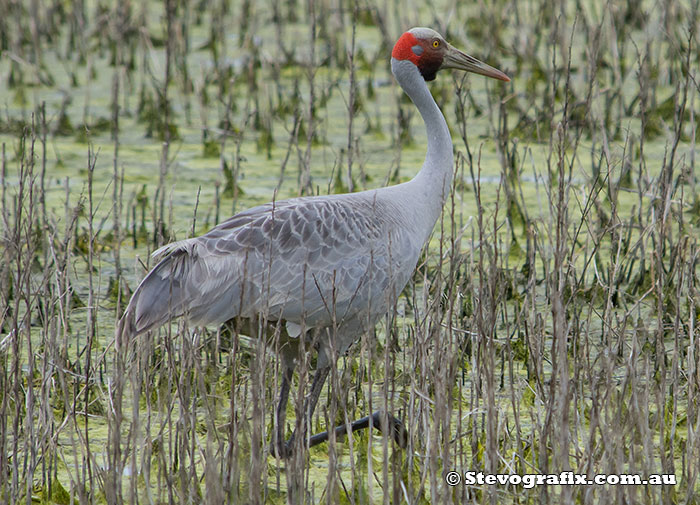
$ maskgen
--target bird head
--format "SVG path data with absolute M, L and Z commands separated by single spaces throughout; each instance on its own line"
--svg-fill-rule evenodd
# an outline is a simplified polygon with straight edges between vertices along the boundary
M 407 31 L 399 39 L 392 50 L 392 57 L 397 60 L 407 60 L 414 63 L 426 81 L 434 80 L 439 70 L 451 68 L 474 73 L 505 81 L 510 81 L 509 77 L 502 72 L 455 48 L 444 40 L 440 34 L 430 28 L 416 27 Z

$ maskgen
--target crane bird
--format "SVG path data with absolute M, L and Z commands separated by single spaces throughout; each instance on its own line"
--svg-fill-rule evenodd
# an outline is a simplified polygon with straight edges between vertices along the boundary
M 297 430 L 285 441 L 285 416 L 290 386 L 302 339 L 313 345 L 319 354 L 310 391 L 304 400 L 300 435 L 309 447 L 328 439 L 328 431 L 308 438 L 306 430 L 333 361 L 366 332 L 391 308 L 407 283 L 447 199 L 453 176 L 453 146 L 448 126 L 425 82 L 434 80 L 439 69 L 455 69 L 505 81 L 511 80 L 502 72 L 454 48 L 432 28 L 415 27 L 402 34 L 392 50 L 391 64 L 393 76 L 421 113 L 427 132 L 427 153 L 422 168 L 413 179 L 402 184 L 354 193 L 295 198 L 266 204 L 240 212 L 202 236 L 171 243 L 153 253 L 162 258 L 137 287 L 120 322 L 121 335 L 130 338 L 157 327 L 177 317 L 186 316 L 195 326 L 218 325 L 234 318 L 254 328 L 263 320 L 268 332 L 277 332 L 282 374 L 272 450 L 278 457 L 290 457 Z M 346 426 L 336 427 L 336 434 L 372 426 L 393 431 L 394 438 L 401 444 L 406 434 L 400 420 L 380 411 Z

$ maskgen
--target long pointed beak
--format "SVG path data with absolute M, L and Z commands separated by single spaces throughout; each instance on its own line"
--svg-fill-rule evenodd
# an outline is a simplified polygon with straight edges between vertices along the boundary
M 443 59 L 443 62 L 440 68 L 450 68 L 478 74 L 504 81 L 509 82 L 510 78 L 505 74 L 499 70 L 486 64 L 475 58 L 449 45 L 449 48 Z

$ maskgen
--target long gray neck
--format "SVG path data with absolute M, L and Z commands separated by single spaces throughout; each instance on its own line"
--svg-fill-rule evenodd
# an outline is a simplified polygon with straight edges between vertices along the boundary
M 440 214 L 449 194 L 453 176 L 453 146 L 451 136 L 445 118 L 435 102 L 423 78 L 415 65 L 409 61 L 402 61 L 391 58 L 392 72 L 402 88 L 411 99 L 419 111 L 424 121 L 427 133 L 428 146 L 425 160 L 422 168 L 409 184 L 418 192 L 418 196 L 424 200 L 429 218 L 431 222 L 429 233 Z

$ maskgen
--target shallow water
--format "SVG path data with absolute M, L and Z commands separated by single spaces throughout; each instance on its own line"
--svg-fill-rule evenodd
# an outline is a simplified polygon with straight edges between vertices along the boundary
M 286 47 L 291 48 L 296 64 L 284 65 L 276 45 L 275 27 L 261 10 L 253 13 L 255 37 L 245 34 L 245 47 L 238 47 L 238 24 L 227 28 L 227 51 L 218 68 L 231 71 L 231 88 L 217 101 L 216 67 L 208 48 L 210 22 L 191 26 L 187 64 L 192 81 L 189 94 L 182 93 L 181 68 L 175 68 L 169 95 L 177 137 L 170 141 L 164 187 L 166 242 L 204 233 L 216 223 L 218 185 L 218 220 L 256 204 L 299 195 L 299 176 L 307 148 L 309 83 L 308 19 L 285 25 Z M 154 206 L 164 145 L 138 117 L 141 89 L 153 100 L 164 74 L 164 50 L 161 44 L 139 46 L 135 72 L 120 71 L 118 173 L 123 175 L 122 217 L 123 239 L 119 245 L 108 237 L 113 227 L 112 201 L 115 145 L 109 131 L 113 74 L 108 48 L 93 48 L 86 64 L 78 64 L 76 54 L 65 58 L 66 31 L 58 45 L 44 47 L 43 60 L 55 83 L 38 84 L 30 64 L 23 64 L 24 86 L 0 88 L 2 111 L 0 142 L 5 143 L 7 177 L 3 180 L 10 202 L 18 190 L 20 124 L 31 125 L 33 112 L 45 104 L 48 139 L 45 147 L 37 140 L 33 174 L 40 174 L 42 155 L 46 156 L 45 202 L 50 218 L 62 231 L 67 214 L 88 198 L 88 149 L 97 154 L 93 182 L 94 227 L 98 232 L 93 280 L 97 303 L 97 339 L 93 352 L 112 363 L 116 303 L 109 293 L 109 281 L 117 275 L 113 248 L 119 247 L 125 284 L 133 290 L 151 263 Z M 483 34 L 468 51 L 487 61 L 492 54 L 514 79 L 508 86 L 472 76 L 467 79 L 474 103 L 467 103 L 467 137 L 476 180 L 465 165 L 457 165 L 459 184 L 443 221 L 447 237 L 454 226 L 462 235 L 460 254 L 476 262 L 480 253 L 474 180 L 479 181 L 485 221 L 493 221 L 495 231 L 483 241 L 507 249 L 506 269 L 516 276 L 524 268 L 528 238 L 539 234 L 538 263 L 551 262 L 555 215 L 551 190 L 557 179 L 556 132 L 562 116 L 563 79 L 557 80 L 557 108 L 549 125 L 538 117 L 548 104 L 533 100 L 524 87 L 534 78 L 536 89 L 545 90 L 550 83 L 532 76 L 554 56 L 542 49 L 528 62 L 516 61 L 508 47 L 487 48 Z M 591 108 L 595 129 L 582 133 L 580 145 L 574 150 L 577 129 L 571 127 L 563 151 L 565 163 L 573 163 L 569 212 L 571 234 L 581 229 L 577 221 L 592 199 L 592 166 L 604 158 L 604 196 L 627 164 L 632 164 L 632 182 L 614 199 L 600 197 L 600 208 L 610 213 L 613 202 L 621 221 L 630 220 L 631 237 L 643 237 L 642 225 L 632 217 L 655 213 L 657 179 L 673 141 L 673 118 L 662 123 L 659 134 L 643 138 L 637 108 L 620 118 L 622 134 L 616 138 L 603 124 L 607 95 L 618 85 L 628 106 L 637 91 L 634 71 L 627 71 L 623 87 L 606 69 L 593 89 Z M 357 86 L 362 108 L 354 117 L 353 136 L 355 144 L 353 175 L 359 190 L 407 180 L 417 172 L 424 158 L 425 135 L 419 118 L 389 75 L 388 56 L 377 27 L 360 25 L 357 34 Z M 315 63 L 331 61 L 315 68 L 315 137 L 310 150 L 312 185 L 316 193 L 343 191 L 348 187 L 347 168 L 349 75 L 331 58 L 324 38 L 316 44 Z M 409 350 L 399 354 L 394 371 L 403 381 L 396 401 L 422 396 L 431 405 L 439 392 L 422 390 L 422 381 L 411 376 L 414 321 L 430 303 L 415 306 L 408 295 L 399 302 L 398 333 Z M 506 145 L 516 156 L 518 199 L 536 231 L 529 237 L 527 226 L 516 221 L 505 204 L 504 155 L 498 141 L 500 103 L 504 103 L 511 134 Z M 355 406 L 384 402 L 382 362 L 364 363 L 371 345 L 364 341 L 339 370 L 361 366 L 372 371 L 378 383 L 368 386 L 365 375 L 355 376 Z M 466 154 L 456 103 L 457 81 L 443 72 L 431 87 L 449 122 L 458 154 Z M 690 121 L 676 153 L 684 196 L 693 194 L 694 145 Z M 87 308 L 74 304 L 65 350 L 76 363 L 86 340 Z M 545 406 L 535 394 L 518 396 L 517 408 L 533 407 L 518 425 L 535 440 Z M 108 424 L 102 415 L 87 419 L 95 462 L 105 467 Z M 461 380 L 454 385 L 458 408 L 469 408 L 479 370 L 465 356 Z M 70 275 L 77 299 L 87 304 L 89 275 L 85 255 L 75 251 Z M 455 5 L 450 27 L 463 43 L 462 24 L 468 23 L 472 34 L 482 32 L 485 26 L 474 26 L 474 6 Z M 329 466 L 326 447 L 312 450 L 310 480 L 323 491 Z M 576 50 L 571 83 L 578 99 L 586 96 L 586 51 Z M 221 371 L 215 423 L 223 425 L 231 420 L 227 405 L 232 386 Z M 531 296 L 548 332 L 553 327 L 544 279 Z M 698 234 L 690 198 L 678 203 L 674 216 L 685 220 L 683 235 L 692 238 Z M 164 20 L 160 4 L 150 2 L 147 28 L 153 40 L 162 38 Z M 204 154 L 203 131 L 221 149 L 224 131 L 221 124 L 230 108 L 232 121 L 221 157 Z M 419 301 L 441 296 L 423 283 L 433 274 L 427 266 L 415 280 L 413 293 Z M 294 110 L 303 117 L 304 129 L 290 150 L 282 185 L 276 189 L 294 125 Z M 66 488 L 85 463 L 69 458 L 59 465 L 59 478 Z M 511 320 L 504 316 L 496 334 L 501 360 L 510 345 Z M 520 393 L 532 387 L 527 364 L 516 360 L 514 386 Z M 506 390 L 497 391 L 499 418 L 513 423 L 514 408 Z M 448 268 L 437 260 L 441 246 L 439 225 L 426 253 L 429 268 Z M 180 404 L 174 398 L 175 410 L 151 414 L 152 426 L 161 428 L 180 415 Z M 670 79 L 658 79 L 657 102 L 663 102 L 677 91 Z M 520 33 L 508 28 L 506 39 L 513 45 L 536 29 L 523 19 Z M 399 107 L 410 116 L 410 142 L 399 138 Z M 274 496 L 280 469 L 271 457 L 268 463 L 270 501 Z M 222 163 L 236 171 L 236 198 L 223 193 L 228 181 Z M 605 241 L 597 256 L 603 266 L 616 254 L 616 243 Z M 409 477 L 422 481 L 429 467 L 419 454 Z M 64 111 L 73 131 L 54 134 L 65 99 L 70 100 Z M 483 440 L 461 452 L 461 460 L 477 461 Z M 652 332 L 655 324 L 650 303 L 637 311 Z M 641 47 L 658 19 L 632 35 Z M 42 348 L 42 330 L 38 325 L 30 330 L 34 349 Z M 0 78 L 7 78 L 11 66 L 7 52 L 0 60 Z M 356 473 L 346 458 L 339 473 L 350 482 Z M 538 133 L 520 127 L 524 116 L 543 129 Z M 80 212 L 77 236 L 87 232 L 86 210 Z M 146 231 L 136 233 L 137 247 L 133 248 L 133 218 L 140 229 L 142 212 Z M 425 502 L 437 491 L 433 482 L 423 482 Z M 381 478 L 366 493 L 382 500 Z M 502 310 L 523 310 L 516 299 L 503 304 Z M 484 402 L 478 412 L 462 413 L 464 419 L 483 418 Z M 622 57 L 635 66 L 634 50 L 628 45 Z M 584 227 L 576 252 L 592 239 Z M 595 343 L 608 334 L 601 330 L 586 333 Z M 585 255 L 572 254 L 571 264 L 581 269 Z M 379 325 L 379 346 L 386 346 L 385 325 Z M 203 433 L 208 411 L 196 410 Z M 606 283 L 597 271 L 589 290 Z M 452 412 L 455 427 L 465 428 L 458 412 Z M 587 21 L 599 22 L 601 13 L 588 11 Z M 255 343 L 243 342 L 245 352 L 254 356 Z M 576 33 L 574 42 L 588 48 L 581 31 Z M 546 355 L 553 343 L 549 335 L 541 347 Z M 132 410 L 129 392 L 124 400 L 127 417 Z M 267 402 L 274 403 L 274 389 L 268 383 Z M 375 468 L 381 468 L 383 456 L 373 455 Z M 62 434 L 58 440 L 68 448 L 73 442 Z M 357 462 L 371 460 L 358 449 Z M 175 338 L 173 355 L 184 346 Z M 340 42 L 350 43 L 348 26 Z M 150 64 L 152 75 L 143 68 L 143 57 Z M 586 329 L 604 327 L 602 319 Z M 75 422 L 81 427 L 86 418 L 77 415 Z M 28 348 L 21 347 L 22 359 L 27 360 Z M 248 388 L 247 377 L 235 385 Z M 657 69 L 670 76 L 673 67 Z M 84 124 L 104 126 L 85 131 Z M 642 159 L 639 139 L 645 138 Z M 239 22 L 237 11 L 228 17 Z M 361 469 L 371 482 L 369 470 Z

